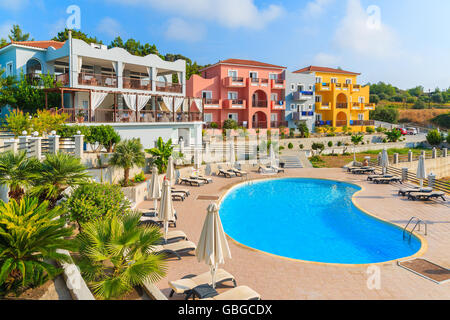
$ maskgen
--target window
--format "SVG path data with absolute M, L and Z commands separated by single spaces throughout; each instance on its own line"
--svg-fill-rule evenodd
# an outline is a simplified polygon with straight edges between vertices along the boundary
M 309 91 L 313 91 L 313 85 L 309 85 Z
M 331 78 L 330 81 L 330 83 L 335 83 L 336 85 L 337 81 L 337 78 Z
M 322 83 L 322 78 L 320 77 L 316 77 L 316 83 Z
M 352 79 L 346 79 L 346 82 L 344 83 L 348 84 L 352 84 Z
M 364 103 L 364 99 L 365 100 L 363 96 L 360 96 L 358 99 L 359 103 Z
M 228 91 L 228 99 L 231 100 L 237 100 L 238 98 L 238 94 L 239 93 L 230 91 L 229 93 Z
M 315 102 L 322 102 L 322 96 L 318 95 L 316 95 L 315 98 Z
M 304 91 L 304 85 L 302 84 L 298 84 L 297 87 L 298 91 L 300 92 Z
M 83 109 L 88 109 L 89 105 L 89 101 L 85 100 L 83 100 L 82 103 Z
M 298 111 L 301 112 L 303 108 L 302 109 L 302 105 L 298 104 L 297 107 Z
M 310 110 L 312 110 L 313 106 L 310 104 L 308 108 Z
M 271 120 L 272 122 L 276 122 L 277 120 L 277 114 L 271 114 Z
M 13 62 L 8 62 L 6 65 L 6 76 L 12 76 L 14 75 L 13 70 Z
M 228 70 L 228 76 L 234 79 L 236 79 L 238 76 L 238 72 L 235 70 Z
M 228 115 L 228 119 L 231 119 L 237 122 L 238 120 L 238 114 L 236 113 L 229 113 Z
M 208 123 L 208 122 L 212 122 L 212 113 L 205 113 L 204 116 L 204 121 Z
M 258 77 L 258 73 L 256 72 L 250 71 L 249 73 L 249 77 L 253 79 L 257 79 Z
M 290 105 L 291 111 L 295 111 L 296 109 L 296 108 L 295 104 L 292 104 Z
M 364 121 L 364 114 L 362 113 L 360 114 L 358 114 L 358 120 L 362 121 L 363 119 Z
M 212 99 L 212 91 L 202 91 L 202 98 L 207 99 Z
M 278 78 L 278 74 L 272 73 L 269 74 L 269 79 L 273 80 L 277 80 Z
M 271 101 L 278 101 L 278 94 L 276 93 L 272 93 L 271 96 Z
M 316 121 L 318 122 L 322 121 L 322 114 L 316 114 Z
M 291 91 L 295 91 L 295 84 L 291 84 Z

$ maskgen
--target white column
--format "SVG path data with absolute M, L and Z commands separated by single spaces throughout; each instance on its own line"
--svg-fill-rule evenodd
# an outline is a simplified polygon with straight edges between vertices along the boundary
M 31 139 L 30 137 L 30 142 L 34 142 L 31 150 L 31 154 L 30 155 L 34 156 L 39 160 L 41 160 L 42 156 L 42 147 L 41 149 L 42 143 L 42 137 L 32 137 Z
M 150 67 L 152 86 L 152 90 L 153 92 L 156 91 L 157 72 L 157 71 L 156 67 Z
M 18 151 L 18 146 L 19 140 L 17 139 L 10 139 L 12 140 L 5 141 L 5 146 L 7 146 L 7 148 L 4 148 L 12 151 L 16 154 Z
M 59 140 L 60 136 L 55 134 L 53 135 L 51 135 L 48 137 L 49 141 L 49 152 L 52 154 L 57 154 L 59 151 Z
M 84 135 L 79 134 L 74 136 L 75 144 L 75 149 L 74 154 L 75 152 L 75 157 L 82 159 L 83 155 L 84 139 Z
M 26 131 L 23 132 L 24 135 L 18 137 L 19 142 L 18 143 L 18 150 L 22 151 L 23 150 L 27 150 L 28 148 L 28 142 L 31 137 L 31 136 L 26 135 Z
M 118 88 L 123 88 L 123 63 L 121 61 L 117 61 L 116 64 L 116 75 L 118 79 Z

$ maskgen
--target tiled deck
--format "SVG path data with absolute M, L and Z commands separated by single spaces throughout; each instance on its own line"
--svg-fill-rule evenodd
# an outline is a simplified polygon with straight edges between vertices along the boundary
M 400 267 L 394 262 L 380 265 L 381 271 L 381 290 L 369 290 L 367 286 L 367 267 L 324 265 L 288 260 L 253 251 L 240 246 L 229 240 L 232 259 L 220 266 L 236 276 L 238 285 L 247 285 L 260 293 L 263 299 L 450 299 L 450 283 L 436 284 Z M 355 204 L 376 216 L 404 227 L 412 216 L 419 217 L 428 224 L 427 249 L 422 257 L 445 267 L 450 267 L 450 205 L 442 202 L 413 202 L 397 196 L 397 185 L 378 185 L 366 182 L 365 177 L 345 173 L 342 169 L 289 169 L 286 173 L 279 176 L 325 178 L 353 182 L 365 188 L 355 198 Z M 201 187 L 188 187 L 192 194 L 183 202 L 174 202 L 178 215 L 177 229 L 183 230 L 194 243 L 198 242 L 207 206 L 211 201 L 196 200 L 198 195 L 222 195 L 231 185 L 241 182 L 241 178 L 228 179 L 220 177 L 213 177 L 214 183 Z M 178 279 L 187 274 L 196 274 L 208 271 L 209 267 L 202 263 L 198 263 L 195 256 L 185 255 L 182 260 L 170 259 L 168 275 L 157 284 L 164 294 L 169 295 L 168 281 Z M 152 202 L 140 203 L 141 208 L 152 208 Z M 254 173 L 250 173 L 249 179 L 265 177 Z M 174 298 L 181 299 L 181 295 Z

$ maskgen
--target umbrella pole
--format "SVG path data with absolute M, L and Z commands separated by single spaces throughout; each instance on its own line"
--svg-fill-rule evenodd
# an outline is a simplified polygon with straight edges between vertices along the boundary
M 155 197 L 154 202 L 154 207 L 156 213 L 157 211 L 157 200 Z
M 420 188 L 423 188 L 423 179 L 420 179 Z
M 210 268 L 212 279 L 212 286 L 215 290 L 216 285 L 215 281 L 215 277 L 217 265 L 211 265 Z
M 168 227 L 168 221 L 164 221 L 164 243 L 167 243 L 167 239 Z

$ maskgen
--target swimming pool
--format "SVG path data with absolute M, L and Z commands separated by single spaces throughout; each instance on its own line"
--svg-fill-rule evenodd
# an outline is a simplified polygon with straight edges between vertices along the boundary
M 301 178 L 287 178 L 250 182 L 239 185 L 229 191 L 224 198 L 220 207 L 220 215 L 225 232 L 236 241 L 246 246 L 280 256 L 307 261 L 342 264 L 365 264 L 385 262 L 414 255 L 421 248 L 421 241 L 413 235 L 411 241 L 403 240 L 402 229 L 364 213 L 353 204 L 352 195 L 362 189 L 355 185 L 338 181 Z

